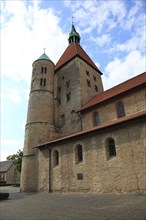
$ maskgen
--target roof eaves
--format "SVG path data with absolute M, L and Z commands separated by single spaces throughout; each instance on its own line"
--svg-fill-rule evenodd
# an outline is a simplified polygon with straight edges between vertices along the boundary
M 143 111 L 138 113 L 132 114 L 134 115 L 129 115 L 119 119 L 108 122 L 109 123 L 102 124 L 98 126 L 88 129 L 85 130 L 77 133 L 74 133 L 70 135 L 64 136 L 62 137 L 51 141 L 38 146 L 35 148 L 40 148 L 50 144 L 52 144 L 66 140 L 76 137 L 86 134 L 100 130 L 110 127 L 112 127 L 119 124 L 124 123 L 128 121 L 131 121 L 138 118 L 145 117 L 146 115 L 146 110 Z

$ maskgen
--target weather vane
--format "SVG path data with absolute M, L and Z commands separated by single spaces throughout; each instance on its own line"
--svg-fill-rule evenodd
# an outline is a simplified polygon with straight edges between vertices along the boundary
M 72 23 L 73 25 L 74 18 L 72 15 Z
M 46 48 L 43 48 L 45 54 L 45 52 Z

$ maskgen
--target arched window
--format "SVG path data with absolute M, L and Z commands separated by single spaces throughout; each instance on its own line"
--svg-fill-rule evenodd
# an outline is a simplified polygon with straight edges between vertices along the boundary
M 75 151 L 76 163 L 79 163 L 83 161 L 83 153 L 82 146 L 81 145 L 77 145 L 75 149 Z
M 107 141 L 106 152 L 107 150 L 107 159 L 111 158 L 112 157 L 116 156 L 116 151 L 115 142 L 113 138 L 109 138 Z
M 124 105 L 122 102 L 118 102 L 116 105 L 117 115 L 118 118 L 124 117 L 125 116 L 125 112 Z
M 99 117 L 99 113 L 98 112 L 94 112 L 92 115 L 93 126 L 98 126 L 100 123 Z
M 54 167 L 59 165 L 59 151 L 58 150 L 54 150 L 53 155 L 53 163 Z

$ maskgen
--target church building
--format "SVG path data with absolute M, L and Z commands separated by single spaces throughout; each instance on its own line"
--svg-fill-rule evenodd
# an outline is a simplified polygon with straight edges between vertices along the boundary
M 80 45 L 80 36 L 73 24 L 68 39 L 69 45 L 55 65 L 45 53 L 33 62 L 31 85 L 28 106 L 27 118 L 26 122 L 21 179 L 21 192 L 39 191 L 58 192 L 83 192 L 98 193 L 121 192 L 142 192 L 146 191 L 146 184 L 145 179 L 146 165 L 146 72 L 142 73 L 114 87 L 104 91 L 102 80 L 103 74 Z

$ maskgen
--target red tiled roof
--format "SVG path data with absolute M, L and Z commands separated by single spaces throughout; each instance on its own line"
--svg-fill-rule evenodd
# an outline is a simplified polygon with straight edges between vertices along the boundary
M 78 110 L 81 111 L 82 111 L 90 107 L 102 102 L 111 98 L 127 91 L 142 84 L 146 83 L 146 72 L 145 72 L 141 74 L 122 83 L 116 86 L 101 93 L 97 95 L 92 98 L 84 105 Z
M 98 126 L 96 126 L 92 128 L 87 129 L 79 132 L 68 135 L 62 137 L 48 142 L 40 145 L 36 148 L 44 147 L 43 146 L 59 142 L 65 140 L 76 137 L 82 135 L 95 131 L 101 130 L 101 129 L 109 127 L 122 123 L 129 121 L 130 121 L 137 118 L 146 116 L 146 110 L 130 115 L 120 118 L 117 119 Z
M 102 73 L 101 72 L 90 58 L 80 45 L 74 42 L 73 43 L 69 45 L 57 63 L 55 67 L 55 70 L 57 70 L 62 66 L 72 59 L 77 56 L 84 60 L 86 62 L 102 75 Z

